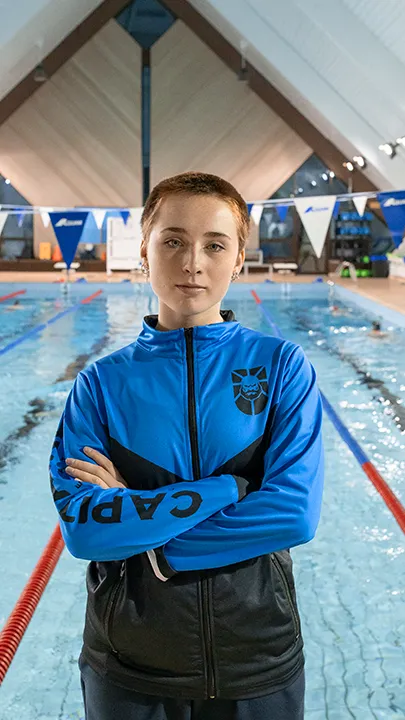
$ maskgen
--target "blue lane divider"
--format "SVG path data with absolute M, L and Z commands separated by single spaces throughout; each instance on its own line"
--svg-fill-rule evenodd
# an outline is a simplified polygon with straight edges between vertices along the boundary
M 85 299 L 67 309 L 67 310 L 62 311 L 47 321 L 33 328 L 20 336 L 15 340 L 11 342 L 4 347 L 0 349 L 0 356 L 5 354 L 17 346 L 42 332 L 46 327 L 51 325 L 64 316 L 78 310 L 88 299 Z M 93 299 L 93 296 L 88 296 L 92 299 Z
M 320 391 L 321 396 L 324 409 L 330 420 L 359 463 L 365 473 L 379 493 L 390 510 L 404 533 L 405 533 L 405 509 L 401 502 L 378 471 L 362 448 L 349 431 L 323 393 Z M 252 290 L 251 292 L 266 321 L 270 326 L 277 337 L 282 338 L 284 337 L 277 326 L 273 321 L 270 314 L 263 305 L 256 291 Z
M 360 464 L 363 467 L 366 463 L 371 462 L 366 454 L 359 444 L 351 434 L 323 393 L 320 391 L 321 396 L 324 408 L 329 417 L 329 418 Z

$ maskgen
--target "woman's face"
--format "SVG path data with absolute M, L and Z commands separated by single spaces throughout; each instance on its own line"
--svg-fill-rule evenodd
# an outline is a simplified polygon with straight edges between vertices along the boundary
M 227 291 L 233 271 L 240 272 L 244 259 L 244 251 L 239 251 L 237 224 L 233 212 L 226 202 L 214 196 L 200 196 L 181 194 L 165 197 L 156 216 L 147 243 L 142 245 L 141 254 L 148 261 L 151 286 L 159 300 L 159 326 L 169 329 L 214 323 L 221 320 L 219 313 L 220 303 Z

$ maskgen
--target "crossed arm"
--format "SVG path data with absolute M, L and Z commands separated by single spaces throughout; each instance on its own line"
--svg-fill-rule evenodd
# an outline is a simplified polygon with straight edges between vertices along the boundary
M 53 446 L 50 462 L 51 485 L 54 499 L 60 518 L 62 534 L 69 551 L 76 557 L 91 560 L 105 561 L 123 559 L 163 545 L 171 539 L 188 530 L 223 508 L 239 501 L 246 493 L 247 481 L 228 474 L 217 477 L 204 478 L 197 483 L 186 481 L 168 485 L 152 491 L 135 491 L 128 489 L 109 459 L 109 444 L 101 409 L 94 400 L 95 394 L 88 376 L 79 374 L 68 399 Z
M 97 413 L 90 415 L 87 407 L 91 398 L 91 388 L 86 377 L 77 381 L 67 404 L 51 462 L 51 472 L 55 501 L 61 516 L 62 532 L 69 550 L 77 556 L 95 560 L 122 559 L 147 550 L 156 575 L 162 580 L 171 577 L 175 572 L 220 567 L 307 542 L 314 536 L 320 514 L 323 480 L 323 452 L 321 435 L 322 409 L 314 372 L 300 348 L 296 348 L 285 374 L 282 393 L 274 417 L 272 439 L 265 456 L 264 473 L 261 489 L 250 494 L 240 503 L 246 492 L 246 481 L 229 475 L 201 479 L 198 483 L 183 482 L 140 495 L 127 489 L 108 458 L 107 440 L 102 420 Z M 156 509 L 156 523 L 143 523 L 151 507 Z M 85 454 L 78 444 L 78 437 L 85 444 L 100 454 Z M 76 460 L 66 472 L 66 456 L 71 456 Z

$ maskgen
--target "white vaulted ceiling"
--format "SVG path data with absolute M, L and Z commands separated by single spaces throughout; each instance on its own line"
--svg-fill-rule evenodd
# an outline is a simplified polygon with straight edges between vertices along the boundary
M 101 4 L 102 0 L 0 0 L 0 100 L 4 97 L 30 72 L 73 30 L 94 10 Z
M 401 0 L 343 0 L 344 5 L 360 19 L 369 29 L 382 42 L 385 47 L 398 57 L 401 62 L 405 62 L 405 46 L 404 39 L 405 17 L 405 3 Z
M 405 0 L 190 0 L 191 4 L 240 51 L 242 40 L 246 45 L 246 58 L 350 159 L 355 153 L 365 156 L 368 162 L 367 176 L 380 188 L 405 188 L 405 150 L 401 147 L 396 158 L 390 159 L 378 150 L 378 145 L 405 135 Z

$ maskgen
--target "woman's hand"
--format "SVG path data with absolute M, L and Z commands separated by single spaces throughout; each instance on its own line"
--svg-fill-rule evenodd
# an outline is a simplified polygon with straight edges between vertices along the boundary
M 67 467 L 65 469 L 66 473 L 72 477 L 81 481 L 96 484 L 105 489 L 119 487 L 127 488 L 127 486 L 121 475 L 109 459 L 96 450 L 85 446 L 84 453 L 94 460 L 96 464 L 80 460 L 70 458 L 66 458 Z

